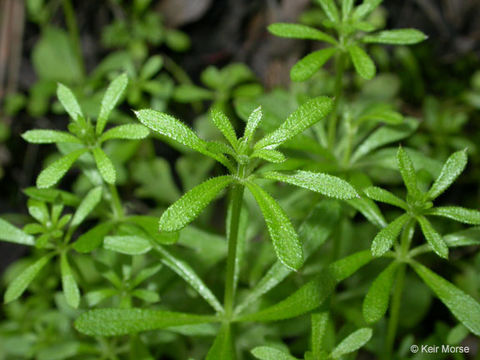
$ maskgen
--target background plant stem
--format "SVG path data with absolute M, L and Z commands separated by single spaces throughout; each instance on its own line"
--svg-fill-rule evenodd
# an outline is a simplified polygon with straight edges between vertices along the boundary
M 71 0 L 63 0 L 62 2 L 65 19 L 68 30 L 73 47 L 74 53 L 81 70 L 84 77 L 85 73 L 85 66 L 81 48 L 81 43 L 78 28 L 77 22 L 75 16 L 74 9 L 72 5 Z
M 343 51 L 337 54 L 335 61 L 335 73 L 336 71 L 335 79 L 334 102 L 332 111 L 329 119 L 328 128 L 328 145 L 330 150 L 334 149 L 336 137 L 337 120 L 338 118 L 337 111 L 339 102 L 343 93 L 343 78 L 345 70 L 346 60 L 346 55 Z
M 119 219 L 123 218 L 124 214 L 123 207 L 120 200 L 117 189 L 115 185 L 109 185 L 109 189 L 111 194 L 111 203 L 113 212 L 115 216 L 115 219 Z

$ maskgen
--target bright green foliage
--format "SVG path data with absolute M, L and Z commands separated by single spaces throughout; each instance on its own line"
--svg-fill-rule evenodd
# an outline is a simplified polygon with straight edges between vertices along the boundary
M 68 133 L 54 130 L 30 130 L 26 132 L 21 136 L 28 142 L 38 144 L 64 143 L 81 143 L 79 139 L 72 135 Z
M 101 103 L 100 113 L 99 113 L 96 126 L 96 134 L 100 135 L 103 131 L 107 122 L 111 112 L 115 107 L 119 101 L 125 90 L 127 86 L 128 82 L 128 78 L 126 74 L 122 74 L 113 81 L 112 82 L 107 89 Z
M 309 79 L 335 54 L 336 50 L 333 48 L 328 48 L 316 51 L 306 56 L 296 63 L 291 69 L 290 76 L 293 81 L 304 81 Z
M 37 188 L 47 188 L 52 186 L 56 184 L 65 174 L 71 167 L 76 160 L 88 150 L 85 149 L 80 149 L 72 152 L 57 160 L 51 164 L 45 169 L 41 172 L 37 179 Z
M 94 148 L 92 152 L 96 163 L 100 173 L 102 177 L 106 182 L 110 184 L 114 184 L 116 179 L 116 173 L 114 165 L 110 159 L 101 148 Z
M 348 50 L 354 66 L 358 74 L 365 79 L 370 80 L 375 76 L 376 70 L 375 65 L 372 60 L 369 56 L 363 49 L 358 46 L 353 45 L 348 47 Z
M 224 324 L 220 330 L 214 342 L 207 355 L 206 360 L 214 360 L 219 359 L 232 360 L 236 359 L 236 353 L 235 346 L 233 341 L 232 332 L 230 324 Z
M 0 218 L 0 240 L 25 245 L 34 245 L 34 238 L 6 221 Z
M 373 240 L 371 249 L 374 256 L 381 256 L 390 249 L 393 244 L 400 233 L 403 227 L 408 220 L 408 215 L 404 214 L 393 221 L 384 228 L 377 234 Z
M 427 194 L 429 199 L 434 199 L 443 193 L 458 177 L 462 173 L 466 166 L 467 162 L 467 156 L 466 151 L 458 151 L 450 156 L 445 163 L 442 169 L 440 174 L 431 187 Z
M 421 32 L 415 29 L 401 29 L 397 30 L 381 31 L 373 35 L 367 35 L 361 39 L 366 43 L 380 43 L 385 44 L 404 45 L 415 44 L 424 41 L 427 37 Z
M 102 194 L 102 187 L 96 187 L 89 192 L 82 201 L 76 211 L 73 217 L 71 222 L 71 226 L 76 226 L 80 225 L 91 212 L 98 204 L 101 200 Z
M 78 121 L 80 117 L 83 118 L 84 116 L 75 96 L 69 88 L 61 84 L 59 84 L 57 88 L 57 96 L 62 105 L 69 115 L 74 121 Z
M 333 350 L 330 356 L 334 359 L 338 359 L 345 355 L 353 352 L 357 350 L 363 346 L 371 339 L 372 335 L 372 330 L 369 328 L 364 328 L 357 330 L 349 335 L 338 344 Z
M 336 40 L 332 37 L 316 29 L 304 25 L 298 24 L 280 23 L 271 24 L 268 28 L 269 32 L 277 36 L 288 38 L 308 39 L 328 42 L 334 44 L 336 43 Z
M 68 304 L 74 308 L 78 308 L 80 301 L 80 294 L 78 286 L 69 263 L 66 254 L 62 254 L 60 258 L 60 264 L 62 283 L 63 290 Z
M 263 360 L 298 360 L 297 358 L 292 356 L 288 354 L 283 351 L 270 347 L 264 346 L 260 346 L 258 347 L 257 347 L 252 350 L 252 354 L 258 359 Z

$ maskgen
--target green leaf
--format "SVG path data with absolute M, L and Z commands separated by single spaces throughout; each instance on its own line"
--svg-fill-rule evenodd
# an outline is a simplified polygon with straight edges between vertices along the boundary
M 391 248 L 394 242 L 400 233 L 403 227 L 409 218 L 409 214 L 404 214 L 397 218 L 389 224 L 378 233 L 373 240 L 371 248 L 372 255 L 376 257 L 381 256 Z
M 316 3 L 320 5 L 327 16 L 333 23 L 339 23 L 340 21 L 339 13 L 334 0 L 315 0 Z
M 415 169 L 412 160 L 402 147 L 399 147 L 397 154 L 397 164 L 405 185 L 409 194 L 416 199 L 421 199 L 422 195 L 417 185 L 417 178 Z
M 34 263 L 25 269 L 21 274 L 14 278 L 12 282 L 8 286 L 4 296 L 4 302 L 8 303 L 13 301 L 20 297 L 40 271 L 45 265 L 49 262 L 53 255 L 49 254 L 42 257 Z
M 388 267 L 381 272 L 373 282 L 366 295 L 363 302 L 363 316 L 368 323 L 374 323 L 380 320 L 385 314 L 388 308 L 390 294 L 393 284 L 396 272 L 398 266 L 398 262 L 392 262 Z
M 101 105 L 99 114 L 96 125 L 96 134 L 100 135 L 103 131 L 107 122 L 111 112 L 115 107 L 119 101 L 123 94 L 128 84 L 128 76 L 124 73 L 115 78 L 109 85 L 103 97 Z
M 447 160 L 444 165 L 438 177 L 433 184 L 427 194 L 429 199 L 434 199 L 443 193 L 458 177 L 463 171 L 467 163 L 467 155 L 465 150 L 461 150 L 452 154 Z
M 422 231 L 427 241 L 432 248 L 435 253 L 441 257 L 447 259 L 448 257 L 448 248 L 441 235 L 435 230 L 431 224 L 426 218 L 422 216 L 418 216 L 417 219 L 420 225 Z
M 251 143 L 254 139 L 255 132 L 257 129 L 263 117 L 262 107 L 260 106 L 258 107 L 252 111 L 248 117 L 244 132 L 243 140 L 248 147 Z
M 272 347 L 264 346 L 260 346 L 255 348 L 251 351 L 255 358 L 262 360 L 298 360 L 298 358 L 294 357 L 289 354 L 285 352 Z
M 110 159 L 101 148 L 95 147 L 92 151 L 98 169 L 103 179 L 109 184 L 115 184 L 116 178 L 116 171 L 114 165 Z
M 84 116 L 75 96 L 69 88 L 60 83 L 59 83 L 57 87 L 57 96 L 60 102 L 69 115 L 74 121 L 78 121 L 79 118 L 83 118 Z
M 353 274 L 360 268 L 367 264 L 372 260 L 372 256 L 370 250 L 363 250 L 365 251 L 360 251 L 339 260 L 331 264 L 328 268 L 328 270 L 333 278 L 337 281 L 335 282 L 340 282 L 349 277 Z
M 237 137 L 234 129 L 230 121 L 226 115 L 221 111 L 219 107 L 216 106 L 212 108 L 210 113 L 210 117 L 217 128 L 221 131 L 224 136 L 232 146 L 235 149 L 237 145 Z
M 198 101 L 209 100 L 213 100 L 215 93 L 207 89 L 197 86 L 189 84 L 181 84 L 175 88 L 173 95 L 173 99 L 178 102 L 183 103 L 189 103 Z
M 283 123 L 274 131 L 270 133 L 254 145 L 254 150 L 263 148 L 274 149 L 286 141 L 294 137 L 324 118 L 333 110 L 333 103 L 332 99 L 325 97 L 317 97 L 306 102 L 289 115 L 284 123 Z
M 76 211 L 72 219 L 71 225 L 72 227 L 80 225 L 84 220 L 98 204 L 101 200 L 102 196 L 102 188 L 99 186 L 89 191 L 88 193 L 82 201 Z
M 422 279 L 433 291 L 437 296 L 449 309 L 457 319 L 475 335 L 480 336 L 480 304 L 469 295 L 465 293 L 454 285 L 422 265 L 416 262 L 411 263 L 411 264 L 416 272 Z
M 271 172 L 264 174 L 264 177 L 270 179 L 284 182 L 316 192 L 317 192 L 329 197 L 346 200 L 355 198 L 359 196 L 353 187 L 346 181 L 338 177 L 326 174 L 299 170 L 292 175 L 287 175 L 276 172 Z
M 353 8 L 355 1 L 356 0 L 343 0 L 341 1 L 342 5 L 342 19 L 344 20 L 348 19 L 351 12 Z
M 320 354 L 322 354 L 322 343 L 327 331 L 327 327 L 329 319 L 328 312 L 323 312 L 319 313 L 315 313 L 311 315 L 311 326 L 312 330 L 311 335 L 312 351 L 314 358 L 320 358 Z
M 260 150 L 256 150 L 252 153 L 251 158 L 260 158 L 273 163 L 281 163 L 285 161 L 286 157 L 279 151 L 275 150 L 263 149 L 258 149 Z
M 143 139 L 149 136 L 149 130 L 145 127 L 139 124 L 126 124 L 124 125 L 117 126 L 103 133 L 100 139 L 101 142 L 112 139 Z
M 132 216 L 128 217 L 127 221 L 134 224 L 138 226 L 145 231 L 145 235 L 147 236 L 158 244 L 173 244 L 177 242 L 179 238 L 179 233 L 177 232 L 165 233 L 167 232 L 159 232 L 158 227 L 158 217 L 140 215 L 142 216 Z
M 480 227 L 474 227 L 468 229 L 448 234 L 444 236 L 444 240 L 449 247 L 467 246 L 474 245 L 480 245 Z
M 60 197 L 62 203 L 67 206 L 71 206 L 75 207 L 79 205 L 81 199 L 77 196 L 68 192 L 56 189 L 39 189 L 35 187 L 30 187 L 23 190 L 24 193 L 29 197 L 38 200 L 46 202 L 53 203 Z
M 218 193 L 231 184 L 235 180 L 230 176 L 220 176 L 208 180 L 192 189 L 186 193 L 178 200 L 169 207 L 162 215 L 160 219 L 159 226 L 160 231 L 172 232 L 180 230 L 196 218 L 207 205 L 214 200 Z
M 224 309 L 216 297 L 192 268 L 188 263 L 174 256 L 163 247 L 158 245 L 154 245 L 154 249 L 162 255 L 162 263 L 168 267 L 187 282 L 199 295 L 203 297 L 208 304 L 219 313 L 223 313 Z
M 122 236 L 106 236 L 104 239 L 104 243 L 103 245 L 105 249 L 128 255 L 141 255 L 146 253 L 150 251 L 152 247 L 148 239 L 144 238 L 140 236 L 132 235 L 124 235 Z
M 19 244 L 33 246 L 34 244 L 34 238 L 26 233 L 20 229 L 14 226 L 8 222 L 0 218 L 0 240 Z
M 467 209 L 462 207 L 452 206 L 445 207 L 436 207 L 431 209 L 426 212 L 427 215 L 431 215 L 440 216 L 452 219 L 466 224 L 479 225 L 480 223 L 480 211 L 471 209 Z
M 361 48 L 355 45 L 353 45 L 348 47 L 348 51 L 349 53 L 356 71 L 361 77 L 367 80 L 371 79 L 375 76 L 376 70 L 375 64 L 367 53 Z
M 260 208 L 264 218 L 278 258 L 286 267 L 297 271 L 303 264 L 303 254 L 302 247 L 297 234 L 288 217 L 278 203 L 272 197 L 256 184 L 248 181 L 246 185 L 254 197 Z
M 372 335 L 372 330 L 369 328 L 362 328 L 352 333 L 344 339 L 343 339 L 341 343 L 334 348 L 330 356 L 334 359 L 338 359 L 345 355 L 353 352 L 359 349 L 367 343 L 371 339 Z
M 159 301 L 160 300 L 160 296 L 154 291 L 145 289 L 137 289 L 132 292 L 132 296 L 142 300 L 149 303 L 154 303 Z
M 151 57 L 145 62 L 145 63 L 140 72 L 140 78 L 144 80 L 147 80 L 152 78 L 155 74 L 159 72 L 163 65 L 163 59 L 160 55 L 156 55 Z
M 220 360 L 218 359 L 227 360 L 236 360 L 236 352 L 233 339 L 231 326 L 228 322 L 222 325 L 222 326 L 216 338 L 205 359 L 208 360 Z
M 353 17 L 355 19 L 361 19 L 367 16 L 368 15 L 381 4 L 383 0 L 364 0 L 363 3 L 354 10 Z
M 95 336 L 116 336 L 139 333 L 140 332 L 166 328 L 174 326 L 207 323 L 217 321 L 214 317 L 210 316 L 155 310 L 151 310 L 135 308 L 127 309 L 112 309 L 106 308 L 93 310 L 83 313 L 75 322 L 75 328 L 80 332 L 86 335 Z
M 314 28 L 305 25 L 290 23 L 275 23 L 268 26 L 268 31 L 274 35 L 285 38 L 308 39 L 313 40 L 324 41 L 332 44 L 336 44 L 337 42 L 334 38 L 327 34 Z
M 68 154 L 62 157 L 51 164 L 40 173 L 37 179 L 36 183 L 38 188 L 47 188 L 52 186 L 56 184 L 65 174 L 79 157 L 87 151 L 87 149 L 79 149 Z
M 64 294 L 68 305 L 76 309 L 79 305 L 80 301 L 80 292 L 72 271 L 68 261 L 66 253 L 62 253 L 60 260 L 60 265 L 62 284 Z
M 88 253 L 92 251 L 101 246 L 104 238 L 110 231 L 113 227 L 112 223 L 105 222 L 98 225 L 92 228 L 88 231 L 80 236 L 77 240 L 73 245 L 73 247 L 77 252 L 84 253 Z
M 361 198 L 356 198 L 348 200 L 347 201 L 348 204 L 358 211 L 368 220 L 373 224 L 379 228 L 382 228 L 388 225 L 383 215 L 378 207 L 375 202 L 368 198 L 363 197 Z
M 310 78 L 337 52 L 337 49 L 332 47 L 316 51 L 309 54 L 297 62 L 292 68 L 290 72 L 290 76 L 291 80 L 299 82 L 304 81 Z
M 405 45 L 415 44 L 423 41 L 428 38 L 425 34 L 418 30 L 414 29 L 397 29 L 395 30 L 381 31 L 377 33 L 371 35 L 367 35 L 362 38 L 362 41 L 366 43 L 380 43 L 384 44 Z
M 82 143 L 79 139 L 72 135 L 66 132 L 51 130 L 35 129 L 37 130 L 29 130 L 22 134 L 22 137 L 28 142 L 38 144 L 65 143 Z
M 402 208 L 402 209 L 407 210 L 408 206 L 407 203 L 390 192 L 377 186 L 372 186 L 367 188 L 363 189 L 364 193 L 370 198 L 376 201 L 384 202 L 385 203 Z

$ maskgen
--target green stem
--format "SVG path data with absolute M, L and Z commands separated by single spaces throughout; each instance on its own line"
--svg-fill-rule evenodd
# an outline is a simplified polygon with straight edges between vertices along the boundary
M 237 248 L 240 214 L 243 200 L 244 186 L 240 184 L 233 186 L 231 191 L 230 204 L 230 220 L 228 225 L 229 227 L 228 250 L 225 291 L 224 300 L 224 308 L 227 319 L 230 319 L 233 313 L 235 294 L 236 289 L 235 272 L 237 252 Z
M 83 76 L 85 74 L 85 66 L 81 48 L 81 43 L 78 28 L 77 21 L 76 21 L 74 9 L 72 5 L 71 0 L 64 0 L 62 1 L 65 19 L 68 30 L 72 44 L 73 44 L 75 56 L 80 67 Z
M 337 54 L 335 61 L 335 73 L 336 71 L 335 79 L 334 102 L 332 111 L 329 119 L 328 128 L 328 143 L 329 149 L 333 150 L 334 148 L 336 137 L 337 119 L 338 121 L 337 111 L 338 105 L 343 93 L 343 79 L 345 70 L 346 62 L 346 54 L 342 51 Z
M 114 212 L 115 219 L 120 219 L 124 217 L 124 212 L 123 208 L 117 189 L 115 185 L 109 184 L 109 188 L 111 195 L 111 203 L 113 214 Z

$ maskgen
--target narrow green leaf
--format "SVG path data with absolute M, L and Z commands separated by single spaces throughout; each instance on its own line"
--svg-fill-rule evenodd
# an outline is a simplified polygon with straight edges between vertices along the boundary
M 297 62 L 292 68 L 290 72 L 290 77 L 292 81 L 300 82 L 309 79 L 336 53 L 337 49 L 332 47 L 330 48 L 322 49 L 311 53 L 306 56 Z
M 76 281 L 66 255 L 65 253 L 62 253 L 60 260 L 60 265 L 62 284 L 64 294 L 68 305 L 74 308 L 78 308 L 80 301 L 80 292 Z
M 407 189 L 408 193 L 416 199 L 421 199 L 422 195 L 417 185 L 417 181 L 416 172 L 412 160 L 403 148 L 399 147 L 397 154 L 397 164 L 405 185 Z
M 81 143 L 81 141 L 76 137 L 66 132 L 44 129 L 46 130 L 40 129 L 30 130 L 22 134 L 22 137 L 28 142 L 38 144 L 66 143 Z
M 375 202 L 368 198 L 362 197 L 358 198 L 347 200 L 347 203 L 362 214 L 366 219 L 379 228 L 382 228 L 388 225 L 383 215 L 378 207 Z
M 214 92 L 204 88 L 197 86 L 189 84 L 181 84 L 175 88 L 173 95 L 174 100 L 180 103 L 188 103 L 207 100 L 212 100 L 215 96 Z
M 371 339 L 372 335 L 372 330 L 369 328 L 362 328 L 352 333 L 344 339 L 343 339 L 341 343 L 335 347 L 330 356 L 334 359 L 338 359 L 345 355 L 353 352 L 359 349 L 367 343 Z
M 353 8 L 355 1 L 356 0 L 343 0 L 341 1 L 342 5 L 342 19 L 344 20 L 348 19 L 350 14 L 353 9 Z
M 128 84 L 128 77 L 125 73 L 120 75 L 111 82 L 106 91 L 102 100 L 101 106 L 96 126 L 96 134 L 100 135 L 103 131 L 107 122 L 111 112 L 115 107 L 123 94 Z
M 374 323 L 380 320 L 385 314 L 388 308 L 389 299 L 395 276 L 398 263 L 396 262 L 392 262 L 379 274 L 370 287 L 363 301 L 363 316 L 368 323 Z
M 224 323 L 221 328 L 220 331 L 216 337 L 215 340 L 206 357 L 206 360 L 236 360 L 236 352 L 234 344 L 234 340 L 232 335 L 232 331 L 230 323 Z
M 297 234 L 288 217 L 278 203 L 272 197 L 256 184 L 248 181 L 246 185 L 254 197 L 261 210 L 269 231 L 278 259 L 287 267 L 294 270 L 298 270 L 303 264 L 303 251 Z
M 243 139 L 248 147 L 251 143 L 254 139 L 255 132 L 257 129 L 263 117 L 262 107 L 260 106 L 259 106 L 251 112 L 249 116 L 248 115 L 247 123 L 245 127 Z
M 375 64 L 368 54 L 361 48 L 355 45 L 347 47 L 354 66 L 357 73 L 362 77 L 367 80 L 371 79 L 375 76 L 376 70 Z
M 149 130 L 145 127 L 139 124 L 126 124 L 124 125 L 117 126 L 103 133 L 100 139 L 101 142 L 112 139 L 143 139 L 149 136 Z
M 454 285 L 422 265 L 416 262 L 411 263 L 411 264 L 416 272 L 433 291 L 437 296 L 449 309 L 457 319 L 475 335 L 480 336 L 480 304 L 473 298 L 459 289 Z
M 33 246 L 34 244 L 34 238 L 26 233 L 20 229 L 14 226 L 8 222 L 0 218 L 0 240 L 19 244 Z
M 152 247 L 148 239 L 144 238 L 140 236 L 132 235 L 124 235 L 120 236 L 105 236 L 103 245 L 105 249 L 128 255 L 141 255 L 146 253 L 150 251 Z
M 159 227 L 160 231 L 172 232 L 180 230 L 196 218 L 209 203 L 214 200 L 218 193 L 231 184 L 235 180 L 230 176 L 220 176 L 208 180 L 192 189 L 185 194 L 165 211 L 160 218 Z
M 418 30 L 414 29 L 397 29 L 393 30 L 381 31 L 377 33 L 370 35 L 364 36 L 362 39 L 363 42 L 368 43 L 380 43 L 384 44 L 405 45 L 416 44 L 425 40 L 427 37 L 425 34 Z
M 237 145 L 237 137 L 234 129 L 230 121 L 226 115 L 216 106 L 212 108 L 210 113 L 210 117 L 215 125 L 222 133 L 227 140 L 232 146 L 235 149 Z
M 68 154 L 62 157 L 51 164 L 40 173 L 37 179 L 36 183 L 38 188 L 47 188 L 52 186 L 56 184 L 65 174 L 70 168 L 77 159 L 87 151 L 87 149 L 79 149 Z
M 49 262 L 53 255 L 49 254 L 42 257 L 34 263 L 28 267 L 8 285 L 7 289 L 4 296 L 4 302 L 8 303 L 15 300 L 21 296 L 28 286 L 33 280 L 44 266 Z
M 368 15 L 381 4 L 383 0 L 364 0 L 362 4 L 357 7 L 354 11 L 353 16 L 354 19 L 361 19 L 367 16 Z
M 72 219 L 71 225 L 72 227 L 80 225 L 84 220 L 98 204 L 101 200 L 102 196 L 102 188 L 99 186 L 89 191 L 88 193 L 82 201 L 76 211 Z
M 346 279 L 355 273 L 359 269 L 367 264 L 372 260 L 372 256 L 370 250 L 363 250 L 365 251 L 360 251 L 336 261 L 329 266 L 328 270 L 333 277 L 337 283 L 342 281 Z
M 109 184 L 114 184 L 116 180 L 116 171 L 114 165 L 110 159 L 101 148 L 95 147 L 92 151 L 98 169 L 103 179 Z
M 75 121 L 77 121 L 79 117 L 84 117 L 84 116 L 75 96 L 69 88 L 60 83 L 59 83 L 57 87 L 57 96 L 60 102 L 71 118 Z
M 339 13 L 334 0 L 315 0 L 316 3 L 320 5 L 327 16 L 333 23 L 339 23 L 340 21 Z
M 404 214 L 397 218 L 389 224 L 378 233 L 373 240 L 371 248 L 372 254 L 374 256 L 381 256 L 391 248 L 394 242 L 400 233 L 403 227 L 409 218 L 409 214 Z
M 113 224 L 106 222 L 107 223 L 102 223 L 92 228 L 88 231 L 80 236 L 77 240 L 73 245 L 73 247 L 77 252 L 84 253 L 88 253 L 92 251 L 101 246 L 105 236 L 108 234 L 113 227 Z
M 431 215 L 440 216 L 448 218 L 467 224 L 476 225 L 480 225 L 480 211 L 471 209 L 467 209 L 462 207 L 452 206 L 448 206 L 444 207 L 436 207 L 431 209 L 426 212 L 427 215 Z
M 429 199 L 434 199 L 443 193 L 458 177 L 462 173 L 466 166 L 467 162 L 467 155 L 465 150 L 461 150 L 454 153 L 449 157 L 443 166 L 441 171 L 439 175 L 428 192 L 427 195 Z
M 480 245 L 480 227 L 475 227 L 448 234 L 444 236 L 444 240 L 450 248 L 451 247 L 467 246 L 476 245 Z
M 81 333 L 92 336 L 116 336 L 139 333 L 140 332 L 166 328 L 174 326 L 207 323 L 217 321 L 214 317 L 210 316 L 155 310 L 151 310 L 135 308 L 127 309 L 112 309 L 107 308 L 93 310 L 83 313 L 75 322 L 75 328 Z
M 327 331 L 327 327 L 329 319 L 329 315 L 328 312 L 323 312 L 319 313 L 315 313 L 311 315 L 311 325 L 312 331 L 311 335 L 312 351 L 314 358 L 320 358 L 320 356 L 323 352 L 322 346 L 323 340 Z
M 156 73 L 160 71 L 163 65 L 163 58 L 159 55 L 154 55 L 149 58 L 145 63 L 140 72 L 140 78 L 144 80 L 147 80 L 152 78 Z
M 253 158 L 260 158 L 273 163 L 281 163 L 285 161 L 286 157 L 280 151 L 267 149 L 260 149 L 254 151 L 251 156 Z
M 132 296 L 142 300 L 149 303 L 154 303 L 159 301 L 160 300 L 160 296 L 154 291 L 146 289 L 137 289 L 132 292 Z
M 299 170 L 292 175 L 287 175 L 276 172 L 271 172 L 264 174 L 265 178 L 284 182 L 316 192 L 320 193 L 326 196 L 346 200 L 355 198 L 359 196 L 353 187 L 349 183 L 344 180 L 334 176 L 326 174 Z
M 261 346 L 254 348 L 251 352 L 255 358 L 262 360 L 298 360 L 298 358 L 294 357 L 291 355 L 285 352 L 272 347 L 264 346 Z
M 324 118 L 333 110 L 333 103 L 332 99 L 325 97 L 318 97 L 308 101 L 301 106 L 287 117 L 286 121 L 278 128 L 266 136 L 254 145 L 254 149 L 266 148 L 270 149 L 274 149 L 286 141 L 294 137 Z
M 436 231 L 428 220 L 422 216 L 418 216 L 417 219 L 420 225 L 422 231 L 427 241 L 432 248 L 435 253 L 441 257 L 447 259 L 448 257 L 448 248 L 441 235 Z
M 313 40 L 324 41 L 332 44 L 336 44 L 337 42 L 334 38 L 327 34 L 314 28 L 305 25 L 290 23 L 275 23 L 268 26 L 268 31 L 274 35 L 285 38 L 308 39 Z
M 177 242 L 179 238 L 179 232 L 159 232 L 158 227 L 158 217 L 152 216 L 138 215 L 140 216 L 132 216 L 128 217 L 127 221 L 134 224 L 138 226 L 145 231 L 145 235 L 147 236 L 158 244 L 165 244 L 169 245 Z
M 387 203 L 391 205 L 399 207 L 407 211 L 408 206 L 407 203 L 390 192 L 377 186 L 372 186 L 367 188 L 363 189 L 364 193 L 370 198 L 376 201 Z

